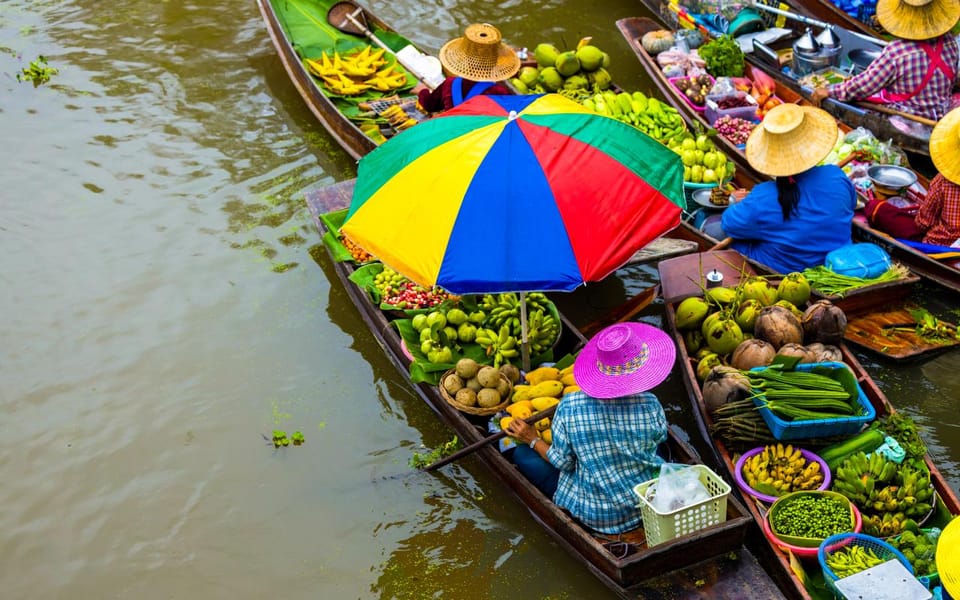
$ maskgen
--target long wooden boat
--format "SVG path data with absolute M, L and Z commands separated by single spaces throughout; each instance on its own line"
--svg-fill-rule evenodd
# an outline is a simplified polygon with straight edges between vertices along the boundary
M 932 129 L 930 124 L 888 113 L 884 107 L 872 107 L 867 103 L 841 102 L 831 98 L 824 101 L 821 107 L 852 127 L 864 127 L 873 132 L 876 137 L 883 140 L 891 139 L 906 152 L 921 157 L 929 157 L 929 139 Z M 808 100 L 814 88 L 801 83 L 801 78 L 791 70 L 782 68 L 781 59 L 791 51 L 793 44 L 804 30 L 804 24 L 789 20 L 783 26 L 792 33 L 768 45 L 755 41 L 754 50 L 745 55 L 745 59 Z M 836 26 L 832 28 L 842 44 L 839 60 L 840 69 L 849 72 L 853 64 L 849 54 L 853 50 L 879 52 L 885 42 L 873 36 Z M 670 29 L 676 29 L 683 26 L 676 12 L 669 9 L 670 3 L 659 0 L 642 0 L 644 5 Z M 793 7 L 798 15 L 809 18 L 814 18 L 803 3 Z M 719 34 L 716 30 L 701 24 L 704 30 L 711 34 Z
M 682 333 L 677 327 L 676 307 L 684 298 L 700 292 L 692 291 L 686 282 L 691 276 L 697 278 L 696 270 L 701 264 L 701 275 L 713 265 L 719 264 L 725 267 L 738 259 L 736 253 L 705 253 L 697 257 L 690 255 L 661 262 L 659 266 L 661 289 L 665 306 L 665 324 L 678 346 L 683 380 L 691 399 L 701 434 L 711 440 L 710 428 L 713 421 L 706 407 L 695 371 L 695 359 L 687 353 Z M 785 593 L 805 598 L 831 597 L 824 594 L 822 575 L 816 561 L 806 562 L 780 549 L 772 542 L 767 540 L 770 555 L 774 557 L 791 582 Z M 931 473 L 931 481 L 939 497 L 933 516 L 925 526 L 941 527 L 955 515 L 960 515 L 960 500 L 927 454 L 925 461 Z M 846 345 L 841 343 L 843 362 L 853 371 L 859 385 L 880 418 L 893 413 L 895 409 Z M 746 450 L 727 447 L 721 440 L 713 438 L 713 447 L 718 461 L 725 465 L 729 481 L 735 482 L 735 468 L 738 452 Z M 762 523 L 767 507 L 761 503 L 744 497 L 745 503 L 757 523 Z M 742 264 L 738 267 L 727 268 L 724 285 L 735 285 L 739 273 L 750 274 L 749 265 Z M 815 451 L 817 447 L 812 445 L 808 448 Z
M 372 43 L 362 36 L 343 32 L 326 22 L 328 11 L 336 4 L 337 0 L 256 0 L 282 64 L 297 90 L 318 120 L 346 152 L 356 160 L 373 150 L 377 145 L 375 138 L 361 130 L 357 100 L 328 94 L 320 80 L 311 74 L 305 62 L 306 58 L 315 58 L 322 49 L 332 54 L 334 49 L 361 42 Z M 395 52 L 413 44 L 368 10 L 364 9 L 367 25 L 374 35 Z M 370 90 L 361 97 L 368 102 L 394 93 Z M 316 48 L 317 43 L 311 36 L 320 31 L 330 45 L 324 48 Z M 412 85 L 404 88 L 407 92 Z
M 907 267 L 916 275 L 954 291 L 960 291 L 960 271 L 951 260 L 938 260 L 871 227 L 860 208 L 853 222 L 853 236 L 855 240 L 874 243 L 886 249 L 893 259 Z M 700 126 L 708 129 L 710 125 L 703 112 L 695 110 L 685 99 L 681 98 L 677 89 L 668 80 L 654 58 L 643 47 L 640 41 L 644 33 L 662 28 L 660 24 L 646 17 L 628 17 L 616 21 L 617 27 L 635 54 L 661 96 L 682 115 L 691 127 Z M 713 137 L 715 142 L 736 164 L 739 173 L 745 173 L 749 179 L 758 181 L 766 178 L 750 166 L 742 149 L 720 135 Z M 801 95 L 781 82 L 776 80 L 776 95 L 785 102 L 810 105 Z M 921 173 L 917 173 L 919 184 L 926 189 L 928 181 Z M 852 128 L 842 121 L 837 123 L 842 131 L 849 132 Z M 747 64 L 745 76 L 750 78 L 755 67 Z M 861 207 L 869 199 L 861 196 Z
M 557 542 L 622 598 L 682 598 L 753 597 L 774 598 L 783 597 L 774 581 L 767 575 L 757 558 L 743 545 L 749 534 L 755 540 L 757 531 L 745 506 L 735 499 L 728 502 L 726 522 L 650 547 L 644 542 L 617 542 L 591 532 L 535 488 L 493 444 L 475 452 L 475 457 L 498 478 Z M 349 262 L 338 262 L 330 252 L 334 270 L 371 332 L 400 373 L 408 376 L 410 362 L 401 345 L 402 340 L 386 314 L 371 302 L 367 294 L 348 278 L 355 267 Z M 412 389 L 455 433 L 466 446 L 488 437 L 487 418 L 462 413 L 444 400 L 436 386 L 411 382 Z M 350 195 L 348 181 L 308 195 L 308 204 L 322 238 L 327 229 L 319 215 L 347 205 Z M 699 462 L 695 451 L 671 428 L 668 439 L 673 461 L 690 464 Z M 561 315 L 565 327 L 556 352 L 576 352 L 587 340 Z

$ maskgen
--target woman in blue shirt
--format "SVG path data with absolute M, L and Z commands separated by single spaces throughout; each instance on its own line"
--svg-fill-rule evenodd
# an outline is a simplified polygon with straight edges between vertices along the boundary
M 779 105 L 767 113 L 760 125 L 755 128 L 746 145 L 746 155 L 751 167 L 775 179 L 757 185 L 742 201 L 728 207 L 721 217 L 722 235 L 733 238 L 732 248 L 780 273 L 787 273 L 822 265 L 827 253 L 851 242 L 851 225 L 856 205 L 856 191 L 848 177 L 835 165 L 816 166 L 832 149 L 838 137 L 837 125 L 833 117 L 821 109 L 788 103 Z

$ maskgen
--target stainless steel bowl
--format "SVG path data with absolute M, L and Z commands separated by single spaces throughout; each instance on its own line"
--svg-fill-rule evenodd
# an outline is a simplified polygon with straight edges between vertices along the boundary
M 868 168 L 867 173 L 870 180 L 882 191 L 890 191 L 896 193 L 914 184 L 917 180 L 917 175 L 911 169 L 893 165 L 874 165 Z

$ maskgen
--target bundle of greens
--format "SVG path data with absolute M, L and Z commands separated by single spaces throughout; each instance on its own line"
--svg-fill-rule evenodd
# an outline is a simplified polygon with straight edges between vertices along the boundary
M 725 34 L 706 43 L 698 49 L 699 56 L 705 61 L 707 71 L 715 77 L 742 77 L 744 72 L 744 55 L 739 45 L 733 37 Z
M 849 292 L 856 289 L 876 284 L 893 281 L 910 276 L 910 271 L 905 266 L 896 263 L 882 274 L 874 278 L 863 278 L 840 274 L 833 271 L 827 267 L 822 265 L 804 270 L 803 274 L 809 282 L 812 288 L 825 295 L 842 297 Z

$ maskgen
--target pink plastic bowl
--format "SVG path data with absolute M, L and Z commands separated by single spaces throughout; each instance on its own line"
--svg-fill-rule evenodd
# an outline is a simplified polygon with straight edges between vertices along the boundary
M 793 545 L 785 542 L 779 538 L 773 532 L 769 520 L 769 510 L 764 516 L 762 522 L 763 531 L 766 537 L 776 546 L 782 549 L 787 550 L 799 557 L 806 558 L 817 558 L 819 549 L 819 546 L 809 547 L 802 547 Z M 860 512 L 856 506 L 851 501 L 850 505 L 855 517 L 854 533 L 859 533 L 862 528 L 862 517 Z
M 764 502 L 769 503 L 775 502 L 778 498 L 761 493 L 749 486 L 743 477 L 742 473 L 744 462 L 751 457 L 763 451 L 764 446 L 760 446 L 752 449 L 742 455 L 735 464 L 735 479 L 739 487 L 746 493 Z M 832 477 L 829 467 L 823 459 L 816 454 L 805 449 L 801 449 L 801 455 L 806 459 L 807 463 L 814 461 L 819 463 L 824 477 L 823 482 L 817 490 L 822 491 L 829 489 Z

